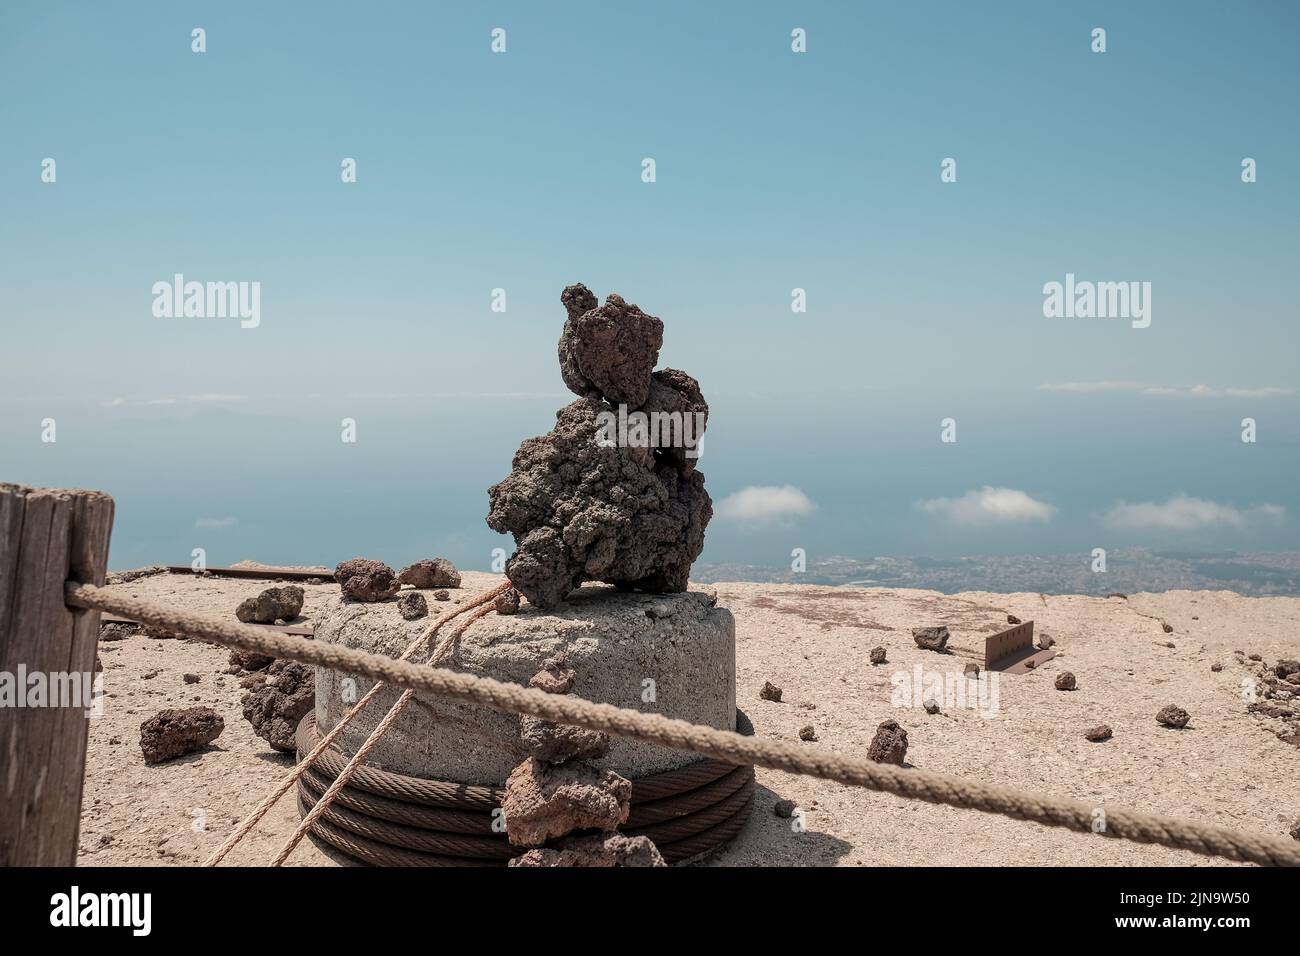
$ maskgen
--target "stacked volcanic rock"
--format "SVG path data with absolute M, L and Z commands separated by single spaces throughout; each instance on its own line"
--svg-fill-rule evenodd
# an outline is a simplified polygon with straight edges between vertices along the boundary
M 528 850 L 510 861 L 511 866 L 540 867 L 563 866 L 593 867 L 666 865 L 652 841 L 643 836 L 627 837 L 614 832 L 629 817 L 632 783 L 613 771 L 597 768 L 586 762 L 607 755 L 610 743 L 606 734 L 523 715 L 520 724 L 520 740 L 530 756 L 508 776 L 502 808 L 509 842 Z M 541 670 L 529 680 L 530 686 L 550 693 L 569 694 L 577 677 L 562 652 L 544 662 Z M 578 830 L 603 830 L 599 835 L 563 839 Z
M 514 456 L 511 475 L 489 489 L 490 511 L 486 522 L 495 531 L 514 534 L 516 550 L 505 566 L 508 578 L 529 602 L 544 610 L 555 606 L 584 581 L 592 580 L 655 593 L 684 592 L 692 562 L 701 552 L 713 505 L 694 464 L 709 410 L 695 378 L 672 368 L 654 371 L 663 337 L 663 322 L 611 293 L 602 307 L 584 285 L 566 287 L 561 298 L 568 315 L 558 347 L 562 378 L 579 399 L 556 412 L 557 425 L 546 435 L 524 441 Z M 637 432 L 636 421 L 652 423 L 648 434 Z M 626 423 L 617 436 L 611 434 L 613 420 Z

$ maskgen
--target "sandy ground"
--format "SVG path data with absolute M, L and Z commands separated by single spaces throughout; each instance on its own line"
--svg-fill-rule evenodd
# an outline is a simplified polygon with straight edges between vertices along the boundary
M 1300 749 L 1278 738 L 1283 723 L 1247 713 L 1242 686 L 1259 672 L 1235 651 L 1272 661 L 1300 657 L 1300 598 L 1246 598 L 1230 592 L 1182 591 L 1117 598 L 971 593 L 948 596 L 928 591 L 724 583 L 710 586 L 737 618 L 738 702 L 762 736 L 797 741 L 801 726 L 812 724 L 819 739 L 803 745 L 864 756 L 877 724 L 892 717 L 908 731 L 910 765 L 1024 789 L 1283 836 L 1300 814 Z M 108 700 L 102 717 L 91 720 L 79 865 L 199 864 L 291 768 L 291 757 L 275 753 L 242 718 L 238 678 L 226 674 L 227 650 L 199 642 L 136 637 L 100 644 Z M 1225 865 L 1223 861 L 917 802 L 761 768 L 754 814 L 738 840 L 711 861 L 714 865 Z M 1056 638 L 1058 656 L 1030 674 L 1000 677 L 997 709 L 963 709 L 945 701 L 939 715 L 890 702 L 895 679 L 921 665 L 926 672 L 959 672 L 968 660 L 982 661 L 984 636 L 1006 627 L 1009 612 Z M 139 724 L 160 709 L 207 704 L 225 717 L 226 729 L 210 750 L 150 767 L 138 749 Z M 117 586 L 127 593 L 224 616 L 270 582 L 163 574 Z M 271 858 L 298 821 L 292 798 L 285 798 L 227 859 L 232 864 L 263 864 Z M 911 627 L 946 623 L 953 634 L 949 655 L 921 651 L 910 638 Z M 1160 727 L 1153 715 L 1166 703 L 1177 703 L 1192 714 L 1184 731 Z M 335 865 L 337 860 L 306 840 L 289 860 L 292 865 Z M 455 598 L 463 601 L 501 579 L 469 572 Z M 305 620 L 338 589 L 306 584 Z M 796 801 L 803 829 L 773 814 L 773 803 L 780 798 Z M 1114 739 L 1095 745 L 1082 732 L 1100 722 L 1113 727 Z M 1078 677 L 1077 692 L 1056 691 L 1053 679 L 1067 668 Z M 765 680 L 784 688 L 781 704 L 758 699 Z M 889 663 L 872 667 L 868 650 L 885 646 Z

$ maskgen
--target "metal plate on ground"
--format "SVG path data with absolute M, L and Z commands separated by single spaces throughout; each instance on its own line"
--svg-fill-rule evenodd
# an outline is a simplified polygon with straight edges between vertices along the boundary
M 1036 649 L 1033 644 L 1034 621 L 1030 620 L 987 637 L 985 643 L 985 669 L 1012 674 L 1024 674 L 1056 656 L 1054 651 Z

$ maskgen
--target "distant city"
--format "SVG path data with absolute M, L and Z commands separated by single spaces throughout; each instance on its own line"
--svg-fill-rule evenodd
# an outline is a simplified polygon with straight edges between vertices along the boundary
M 1300 552 L 1189 552 L 1128 549 L 1107 552 L 1105 572 L 1094 572 L 1089 554 L 998 556 L 973 556 L 950 559 L 882 557 L 859 559 L 839 556 L 807 561 L 806 571 L 735 564 L 696 564 L 690 577 L 697 582 L 742 581 L 927 589 L 948 593 L 975 591 L 1097 595 L 1175 590 L 1228 590 L 1251 596 L 1300 596 Z

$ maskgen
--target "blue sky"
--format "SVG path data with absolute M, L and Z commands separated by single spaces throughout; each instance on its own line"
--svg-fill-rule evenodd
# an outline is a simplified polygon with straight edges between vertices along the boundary
M 187 560 L 190 547 L 207 546 L 212 560 L 334 561 L 363 552 L 400 562 L 438 548 L 472 567 L 503 541 L 485 528 L 486 486 L 504 475 L 519 439 L 544 431 L 565 396 L 555 361 L 562 286 L 575 281 L 625 296 L 666 321 L 663 361 L 698 377 L 714 411 L 703 466 L 716 502 L 748 486 L 796 486 L 815 507 L 810 512 L 714 520 L 704 558 L 779 565 L 797 545 L 814 555 L 1085 551 L 1098 545 L 1295 548 L 1300 514 L 1297 316 L 1297 8 L 1293 3 L 713 4 L 8 4 L 0 8 L 0 409 L 0 479 L 102 487 L 119 500 L 112 564 Z M 261 282 L 262 323 L 152 317 L 150 286 L 178 272 L 194 279 Z M 1153 284 L 1152 323 L 1043 317 L 1042 286 L 1065 277 Z M 1014 489 L 1052 510 L 996 518 L 933 502 L 979 502 L 983 487 Z M 1120 503 L 1167 505 L 1181 494 L 1200 502 L 1127 527 Z M 957 418 L 957 444 L 939 444 L 939 419 Z M 357 444 L 339 442 L 341 417 L 358 419 Z M 1068 392 L 1039 386 L 1102 382 L 1128 384 Z M 1240 421 L 1258 420 L 1258 443 L 1240 442 Z M 808 53 L 790 51 L 792 28 L 807 29 Z M 1241 183 L 1242 157 L 1258 161 L 1258 182 Z M 357 159 L 358 182 L 340 182 L 342 158 Z M 792 288 L 807 289 L 808 312 L 790 312 Z M 507 53 L 490 52 L 492 28 L 507 30 Z M 939 182 L 943 158 L 957 159 L 957 182 Z M 1107 52 L 1090 52 L 1092 28 L 1107 29 Z M 57 420 L 58 442 L 39 441 L 44 417 Z M 207 53 L 191 53 L 192 28 L 206 29 Z M 492 289 L 507 289 L 507 312 L 489 310 Z M 43 158 L 57 160 L 57 183 L 40 181 Z M 642 158 L 656 159 L 657 182 L 640 181 Z

